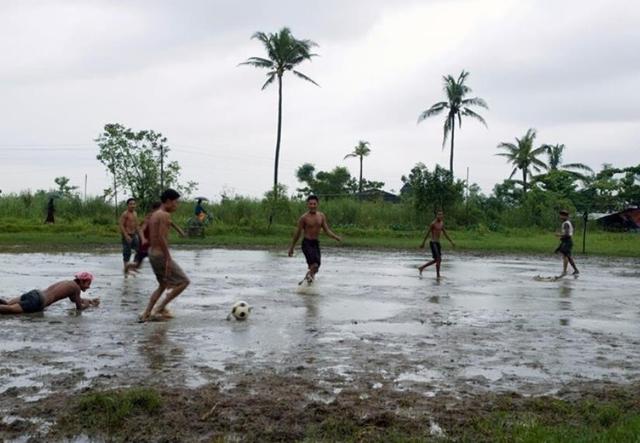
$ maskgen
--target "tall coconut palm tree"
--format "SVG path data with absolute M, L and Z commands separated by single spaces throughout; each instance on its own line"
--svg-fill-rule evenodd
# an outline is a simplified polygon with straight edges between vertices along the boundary
M 579 171 L 587 172 L 592 175 L 595 172 L 588 166 L 581 163 L 574 163 L 566 164 L 562 163 L 563 152 L 566 148 L 564 144 L 548 145 L 546 144 L 542 146 L 546 149 L 546 151 L 548 158 L 548 171 L 561 170 L 566 171 L 579 180 L 585 180 L 586 176 Z
M 434 104 L 428 109 L 421 113 L 418 119 L 418 123 L 428 118 L 439 114 L 446 110 L 448 110 L 444 125 L 443 150 L 450 132 L 451 134 L 450 163 L 449 169 L 453 178 L 454 139 L 455 137 L 455 120 L 458 119 L 458 126 L 461 127 L 462 120 L 462 116 L 474 118 L 486 126 L 486 122 L 483 117 L 478 114 L 469 107 L 476 106 L 488 109 L 487 103 L 481 98 L 476 97 L 470 98 L 464 98 L 473 91 L 465 83 L 470 73 L 463 70 L 456 81 L 453 76 L 449 75 L 443 77 L 444 83 L 443 88 L 447 97 L 447 101 L 442 101 Z
M 359 185 L 359 193 L 361 197 L 363 190 L 363 158 L 369 155 L 371 151 L 369 147 L 369 142 L 360 140 L 354 148 L 353 152 L 345 156 L 344 159 L 355 157 L 359 157 L 360 162 Z
M 311 52 L 311 48 L 317 46 L 315 42 L 308 40 L 297 40 L 288 28 L 284 27 L 279 32 L 267 34 L 263 32 L 257 32 L 251 37 L 258 40 L 263 44 L 267 54 L 266 58 L 262 57 L 251 57 L 241 64 L 267 69 L 267 79 L 263 85 L 262 90 L 266 89 L 270 84 L 277 80 L 278 86 L 278 104 L 277 133 L 275 155 L 273 192 L 275 200 L 277 198 L 278 178 L 278 171 L 281 139 L 282 119 L 282 78 L 286 71 L 290 71 L 299 78 L 319 86 L 316 82 L 294 68 L 301 63 L 317 55 Z
M 496 147 L 508 151 L 495 155 L 506 157 L 510 163 L 514 165 L 514 168 L 510 175 L 510 179 L 515 175 L 518 170 L 522 170 L 522 178 L 523 194 L 527 195 L 528 177 L 532 175 L 532 170 L 536 172 L 548 169 L 548 166 L 542 161 L 537 158 L 547 152 L 547 148 L 544 145 L 534 149 L 533 145 L 536 135 L 536 129 L 530 128 L 523 138 L 515 138 L 517 144 L 502 142 Z

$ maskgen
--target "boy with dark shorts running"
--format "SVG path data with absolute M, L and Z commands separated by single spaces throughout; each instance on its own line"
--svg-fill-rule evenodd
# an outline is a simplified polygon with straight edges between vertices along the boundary
M 135 255 L 134 262 L 127 265 L 127 272 L 132 271 L 137 273 L 142 264 L 144 258 L 148 257 L 149 243 L 149 221 L 153 212 L 159 209 L 162 203 L 158 201 L 153 203 L 150 210 L 146 215 L 140 227 L 140 246 Z
M 171 213 L 175 212 L 178 206 L 179 193 L 172 189 L 166 189 L 161 196 L 161 205 L 159 209 L 153 212 L 149 220 L 149 260 L 158 282 L 158 287 L 152 294 L 145 310 L 140 317 L 141 322 L 148 321 L 152 316 L 161 319 L 173 318 L 166 306 L 186 289 L 191 282 L 177 263 L 172 259 L 168 246 L 168 235 L 171 224 Z M 166 289 L 170 289 L 156 310 L 152 310 Z
M 569 212 L 565 210 L 561 210 L 559 213 L 562 223 L 561 228 L 561 232 L 555 235 L 560 238 L 560 245 L 556 248 L 555 253 L 561 253 L 563 256 L 563 270 L 560 277 L 567 275 L 568 264 L 571 264 L 574 271 L 572 275 L 578 275 L 579 271 L 572 257 L 572 251 L 573 243 L 572 239 L 573 233 L 573 226 L 569 219 Z
M 94 306 L 98 306 L 100 302 L 99 298 L 89 299 L 83 299 L 80 293 L 87 290 L 91 285 L 94 276 L 88 272 L 80 272 L 75 274 L 73 280 L 62 281 L 52 284 L 47 288 L 43 290 L 34 289 L 25 293 L 21 297 L 16 297 L 7 301 L 0 299 L 0 314 L 17 314 L 41 312 L 48 306 L 65 298 L 69 298 L 76 306 L 76 310 L 82 310 Z
M 436 270 L 437 278 L 440 279 L 440 274 L 441 258 L 442 254 L 440 240 L 440 234 L 444 235 L 454 248 L 455 245 L 448 235 L 444 227 L 443 211 L 439 210 L 436 215 L 436 219 L 431 223 L 423 240 L 419 248 L 424 248 L 427 239 L 431 235 L 430 247 L 432 254 L 432 260 L 419 267 L 419 273 L 421 277 L 425 268 L 434 264 L 436 265 Z
M 325 215 L 321 212 L 317 211 L 319 200 L 314 194 L 307 198 L 307 205 L 308 211 L 299 218 L 292 242 L 288 252 L 289 257 L 293 256 L 294 249 L 302 233 L 304 232 L 304 237 L 302 243 L 302 251 L 305 256 L 308 266 L 308 270 L 303 280 L 299 284 L 306 280 L 308 284 L 312 283 L 318 271 L 321 264 L 321 252 L 318 238 L 321 230 L 325 232 L 330 237 L 339 242 L 342 241 L 341 237 L 332 232 L 327 223 Z

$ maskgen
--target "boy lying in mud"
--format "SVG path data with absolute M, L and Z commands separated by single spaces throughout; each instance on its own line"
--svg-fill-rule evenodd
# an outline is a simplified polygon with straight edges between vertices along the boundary
M 35 289 L 28 292 L 19 297 L 14 298 L 7 301 L 0 299 L 0 314 L 18 314 L 40 312 L 50 305 L 63 299 L 68 298 L 76 304 L 76 309 L 81 310 L 94 306 L 98 306 L 100 302 L 99 298 L 89 299 L 83 299 L 80 293 L 89 289 L 93 279 L 93 275 L 88 272 L 79 272 L 74 275 L 74 279 L 54 283 L 44 290 L 39 290 Z

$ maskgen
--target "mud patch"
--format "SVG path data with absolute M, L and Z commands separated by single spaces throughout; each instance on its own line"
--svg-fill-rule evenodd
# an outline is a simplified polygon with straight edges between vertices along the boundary
M 440 393 L 430 396 L 418 391 L 399 392 L 388 385 L 359 381 L 344 389 L 336 391 L 305 377 L 284 376 L 272 373 L 262 373 L 234 378 L 232 388 L 211 384 L 194 389 L 153 386 L 102 390 L 91 388 L 75 394 L 60 394 L 15 408 L 0 424 L 0 438 L 9 439 L 20 437 L 50 441 L 83 438 L 94 441 L 244 441 L 252 442 L 297 441 L 428 441 L 435 439 L 450 441 L 494 441 L 499 438 L 516 438 L 524 428 L 535 429 L 539 425 L 550 432 L 557 427 L 570 434 L 615 432 L 621 437 L 634 430 L 635 423 L 640 424 L 640 384 L 621 386 L 608 383 L 567 385 L 554 396 L 523 396 L 514 392 L 480 394 L 476 392 L 458 393 Z M 125 413 L 117 412 L 126 402 L 130 403 Z

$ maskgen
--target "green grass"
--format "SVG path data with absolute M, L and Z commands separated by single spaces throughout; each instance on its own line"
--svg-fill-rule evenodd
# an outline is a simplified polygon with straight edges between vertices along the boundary
M 234 441 L 239 434 L 247 441 L 299 441 L 307 443 L 344 442 L 416 443 L 420 442 L 577 443 L 640 443 L 640 405 L 637 388 L 615 388 L 579 394 L 577 399 L 569 400 L 550 397 L 524 397 L 512 394 L 489 394 L 466 401 L 462 400 L 445 409 L 438 400 L 431 404 L 420 399 L 407 399 L 405 407 L 390 398 L 372 399 L 370 404 L 360 402 L 355 409 L 353 404 L 338 401 L 318 409 L 287 411 L 286 406 L 274 415 L 264 414 L 264 406 L 272 403 L 276 409 L 282 407 L 277 398 L 257 398 L 257 407 L 241 395 L 239 400 L 232 394 L 215 393 L 217 412 L 205 418 L 202 411 L 210 411 L 210 404 L 193 393 L 177 395 L 148 388 L 126 388 L 82 394 L 63 406 L 51 436 L 71 438 L 78 435 L 107 436 L 113 441 L 160 440 L 164 437 L 171 442 L 178 435 L 188 442 L 210 434 L 210 441 Z M 430 436 L 430 421 L 436 421 L 444 432 L 443 436 Z
M 154 415 L 159 412 L 163 402 L 159 394 L 154 390 L 146 388 L 132 388 L 128 389 L 91 393 L 80 397 L 75 408 L 74 417 L 81 422 L 83 428 L 111 434 L 116 432 L 130 417 L 139 415 L 148 416 Z
M 98 226 L 87 223 L 71 223 L 64 225 L 25 225 L 10 224 L 8 230 L 0 222 L 0 251 L 82 251 L 88 248 L 120 248 L 120 238 L 114 226 Z M 445 253 L 453 249 L 463 251 L 474 251 L 486 253 L 523 253 L 552 254 L 558 242 L 553 233 L 536 230 L 510 229 L 503 232 L 496 232 L 485 230 L 458 230 L 449 232 L 456 245 L 455 249 L 451 247 L 446 240 L 442 240 Z M 171 244 L 199 247 L 231 247 L 250 248 L 257 247 L 286 249 L 290 243 L 293 230 L 292 226 L 275 225 L 270 229 L 266 227 L 242 227 L 218 225 L 207 228 L 205 238 L 180 238 L 174 235 L 171 240 Z M 337 226 L 333 229 L 345 239 L 340 247 L 417 250 L 425 232 L 414 230 L 371 229 Z M 587 233 L 587 255 L 627 257 L 640 257 L 640 235 L 631 233 L 613 233 L 599 230 Z M 577 257 L 582 255 L 582 237 L 579 233 L 574 239 L 574 252 Z M 324 247 L 339 245 L 326 237 L 322 239 Z
M 505 406 L 498 408 L 486 417 L 475 420 L 463 432 L 463 441 L 485 441 L 534 443 L 543 442 L 556 443 L 572 442 L 589 443 L 612 442 L 640 442 L 640 407 L 635 399 L 621 395 L 621 397 L 603 401 L 585 400 L 574 403 L 562 400 L 542 397 L 527 400 L 516 408 Z

